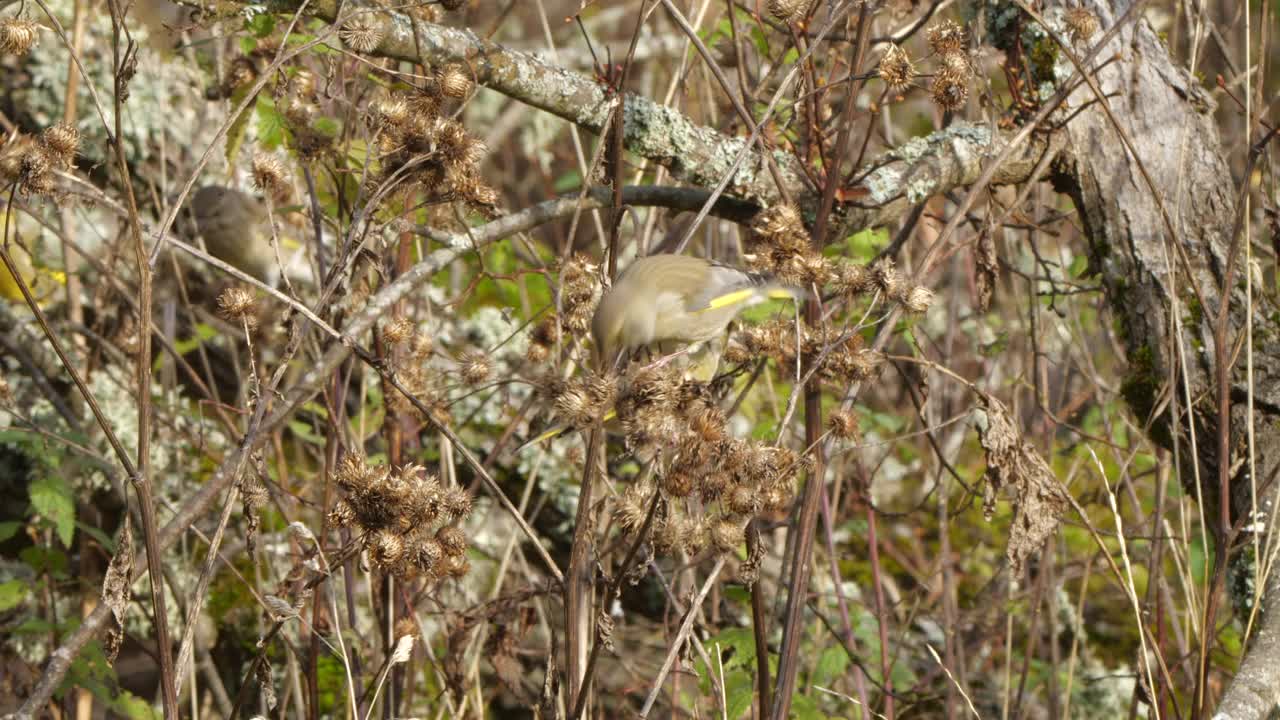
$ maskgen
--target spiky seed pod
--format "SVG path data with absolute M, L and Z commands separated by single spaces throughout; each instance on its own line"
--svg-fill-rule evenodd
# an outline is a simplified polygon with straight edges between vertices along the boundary
M 397 564 L 404 555 L 405 545 L 401 535 L 387 530 L 382 530 L 373 534 L 370 539 L 366 541 L 366 548 L 373 563 L 384 568 L 391 568 Z
M 442 492 L 440 503 L 445 514 L 452 520 L 456 520 L 467 517 L 471 512 L 473 505 L 472 495 L 465 489 L 459 486 L 450 486 Z
M 41 134 L 40 141 L 55 162 L 64 168 L 70 168 L 74 163 L 75 158 L 78 153 L 81 137 L 79 132 L 73 124 L 63 121 L 46 128 Z
M 661 487 L 668 496 L 676 498 L 682 498 L 687 496 L 692 492 L 695 482 L 695 475 L 682 468 L 672 468 L 661 478 Z
M 553 405 L 557 417 L 572 426 L 579 427 L 589 425 L 595 416 L 594 409 L 584 388 L 576 384 L 566 388 L 555 397 Z
M 384 131 L 390 131 L 400 128 L 408 123 L 411 114 L 410 103 L 399 95 L 391 95 L 377 100 L 370 105 L 369 123 L 376 129 Z
M 720 471 L 713 471 L 700 476 L 698 482 L 699 495 L 703 502 L 709 503 L 721 497 L 730 486 L 730 477 L 727 473 Z
M 454 556 L 464 554 L 467 548 L 467 543 L 465 535 L 461 529 L 453 526 L 446 526 L 437 531 L 436 535 L 436 539 L 440 544 L 446 555 Z
M 624 491 L 620 500 L 615 514 L 620 525 L 626 530 L 636 530 L 642 526 L 647 515 L 652 500 L 654 489 L 652 485 L 646 482 L 629 485 Z
M 971 73 L 967 61 L 963 56 L 957 54 L 944 57 L 946 61 L 934 76 L 930 89 L 931 100 L 943 110 L 953 112 L 962 109 L 967 102 L 969 91 L 968 85 Z
M 681 549 L 683 541 L 688 534 L 687 519 L 683 517 L 669 517 L 655 526 L 652 536 L 652 542 L 655 553 L 659 555 L 670 555 Z
M 23 18 L 8 18 L 0 19 L 0 54 L 24 56 L 38 43 L 39 38 L 38 33 L 39 27 L 37 23 Z
M 382 327 L 382 335 L 384 342 L 393 345 L 398 345 L 410 337 L 414 331 L 414 324 L 410 319 L 404 316 L 399 316 L 393 318 Z
M 916 74 L 914 66 L 907 52 L 900 46 L 892 43 L 880 61 L 878 72 L 880 78 L 893 92 L 900 92 L 911 86 Z
M 276 154 L 262 153 L 256 153 L 252 159 L 251 172 L 255 188 L 274 197 L 280 197 L 285 195 L 289 189 L 288 173 L 282 160 Z
M 449 64 L 437 71 L 437 78 L 442 94 L 449 98 L 460 99 L 465 98 L 471 91 L 473 87 L 472 80 L 459 64 Z
M 1077 43 L 1087 42 L 1100 30 L 1100 24 L 1096 15 L 1084 7 L 1075 7 L 1067 11 L 1065 20 L 1072 42 Z
M 444 570 L 446 575 L 452 578 L 457 579 L 464 577 L 469 573 L 471 566 L 470 560 L 464 555 L 447 555 L 444 561 Z
M 431 337 L 422 333 L 415 333 L 410 348 L 410 355 L 413 360 L 420 362 L 426 359 L 433 353 L 434 347 L 434 343 Z
M 234 286 L 226 289 L 218 295 L 217 302 L 219 314 L 225 319 L 232 322 L 243 323 L 251 328 L 256 327 L 256 299 L 253 293 L 249 288 L 241 286 Z
M 526 349 L 525 358 L 528 362 L 538 364 L 545 362 L 550 356 L 550 347 L 536 342 L 531 342 Z
M 903 305 L 904 309 L 911 313 L 923 313 L 927 311 L 933 302 L 934 294 L 930 289 L 922 286 L 916 286 L 911 289 L 903 301 Z
M 463 195 L 467 201 L 475 206 L 479 206 L 483 208 L 496 208 L 498 203 L 499 196 L 497 190 L 491 186 L 483 182 L 479 182 L 467 188 Z
M 858 433 L 858 421 L 856 416 L 852 411 L 841 409 L 837 409 L 830 414 L 828 421 L 828 426 L 832 434 L 836 437 L 842 439 L 848 439 L 856 437 Z
M 785 23 L 792 23 L 802 18 L 809 7 L 810 0 L 769 0 L 768 7 L 770 13 L 779 20 Z
M 430 574 L 437 571 L 441 561 L 445 556 L 444 549 L 439 541 L 433 538 L 429 538 L 415 544 L 412 557 L 414 565 L 422 572 Z
M 354 509 L 345 499 L 338 501 L 330 512 L 328 518 L 331 523 L 339 527 L 348 527 L 355 523 L 356 517 Z
M 722 552 L 729 552 L 734 550 L 745 541 L 745 523 L 740 519 L 730 516 L 721 516 L 710 523 L 709 532 L 711 544 L 718 550 Z
M 372 18 L 366 15 L 360 15 L 347 21 L 339 32 L 339 36 L 343 43 L 358 53 L 368 53 L 376 49 L 383 39 L 383 31 Z
M 788 484 L 776 483 L 765 487 L 761 495 L 761 513 L 776 515 L 788 512 L 794 496 L 793 492 Z
M 753 230 L 763 237 L 770 240 L 791 235 L 804 235 L 805 231 L 802 216 L 798 208 L 789 204 L 780 204 L 766 209 L 757 214 L 753 220 L 751 226 Z
M 751 517 L 756 513 L 759 501 L 756 491 L 750 487 L 742 486 L 736 486 L 727 494 L 726 505 L 728 509 L 737 515 Z
M 943 56 L 963 52 L 966 41 L 966 31 L 961 25 L 952 20 L 945 20 L 930 27 L 927 31 L 927 38 L 933 52 L 938 55 Z
M 866 265 L 845 262 L 835 266 L 835 278 L 832 282 L 837 292 L 847 296 L 861 295 L 871 288 L 874 281 L 871 274 Z
M 902 273 L 891 258 L 885 257 L 875 263 L 870 269 L 872 278 L 883 294 L 890 298 L 897 298 L 902 297 L 901 293 L 906 289 L 905 280 Z
M 694 412 L 689 420 L 690 428 L 703 443 L 714 443 L 720 441 L 725 435 L 726 419 L 722 410 L 716 407 L 707 407 Z
M 18 176 L 19 190 L 25 195 L 51 195 L 55 189 L 53 169 L 56 163 L 51 157 L 48 151 L 42 145 L 32 144 L 23 149 L 18 159 Z
M 491 376 L 493 368 L 490 358 L 482 352 L 476 351 L 465 351 L 459 361 L 459 368 L 462 379 L 467 385 L 477 385 L 487 380 Z

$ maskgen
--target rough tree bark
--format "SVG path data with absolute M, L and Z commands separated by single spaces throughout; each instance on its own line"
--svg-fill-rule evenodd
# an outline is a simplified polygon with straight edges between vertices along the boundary
M 1081 87 L 1070 100 L 1073 108 L 1094 102 L 1066 124 L 1067 145 L 1054 168 L 1054 183 L 1075 200 L 1090 247 L 1092 268 L 1102 279 L 1117 331 L 1128 353 L 1128 368 L 1121 386 L 1125 400 L 1156 442 L 1179 452 L 1181 480 L 1188 492 L 1202 498 L 1207 525 L 1218 535 L 1220 509 L 1218 432 L 1219 418 L 1214 336 L 1231 242 L 1238 228 L 1237 184 L 1228 166 L 1212 99 L 1193 75 L 1172 59 L 1160 38 L 1145 20 L 1125 28 L 1099 56 L 1122 58 L 1094 75 L 1112 113 L 1110 118 L 1089 87 Z M 1253 298 L 1254 374 L 1253 422 L 1259 483 L 1251 483 L 1247 459 L 1248 391 L 1243 344 L 1249 306 L 1245 292 L 1244 252 L 1241 246 L 1231 278 L 1225 348 L 1230 359 L 1229 520 L 1237 528 L 1258 509 L 1270 515 L 1280 451 L 1280 355 L 1271 299 L 1257 292 Z M 1266 718 L 1280 699 L 1280 577 L 1272 573 L 1265 589 L 1253 639 L 1230 686 L 1220 702 L 1215 719 Z M 1085 2 L 1106 29 L 1130 6 L 1128 0 L 1102 0 Z M 1045 21 L 1060 31 L 1063 12 L 1073 3 L 1060 2 L 1046 13 Z

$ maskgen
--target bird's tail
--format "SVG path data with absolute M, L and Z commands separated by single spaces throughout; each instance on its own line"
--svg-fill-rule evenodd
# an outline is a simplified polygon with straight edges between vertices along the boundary
M 555 438 L 575 429 L 576 426 L 568 424 L 559 424 L 542 432 L 520 445 L 514 452 L 518 454 L 530 446 L 536 445 Z M 616 411 L 611 407 L 603 416 L 601 420 L 606 423 L 612 420 L 616 417 Z

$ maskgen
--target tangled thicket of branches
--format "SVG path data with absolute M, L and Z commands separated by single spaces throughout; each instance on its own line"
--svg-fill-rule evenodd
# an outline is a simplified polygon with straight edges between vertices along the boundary
M 501 5 L 364 1 L 0 0 L 0 629 L 0 711 L 16 718 L 121 716 L 318 717 L 967 717 L 1268 717 L 1280 692 L 1280 575 L 1272 575 L 1280 431 L 1274 271 L 1280 227 L 1274 145 L 1273 6 L 1230 3 L 984 0 L 677 3 L 673 0 Z M 702 255 L 793 289 L 797 300 L 753 305 L 720 337 L 697 344 L 655 343 L 606 364 L 591 335 L 596 307 L 631 261 L 657 252 Z M 627 308 L 642 317 L 669 300 L 656 289 Z

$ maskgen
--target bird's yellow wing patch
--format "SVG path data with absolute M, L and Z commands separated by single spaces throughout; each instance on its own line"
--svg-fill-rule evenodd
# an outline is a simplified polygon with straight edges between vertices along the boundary
M 701 309 L 695 312 L 702 312 L 722 308 L 748 300 L 756 294 L 757 290 L 754 288 L 745 288 L 715 297 L 708 302 L 707 307 Z

